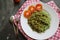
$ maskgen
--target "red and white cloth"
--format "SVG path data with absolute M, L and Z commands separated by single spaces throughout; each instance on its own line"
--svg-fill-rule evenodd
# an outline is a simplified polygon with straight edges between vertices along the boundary
M 22 12 L 23 12 L 24 8 L 25 8 L 30 4 L 34 2 L 39 2 L 41 0 L 27 0 L 21 7 L 14 16 L 14 23 L 18 28 L 23 35 L 28 39 L 26 40 L 34 40 L 32 38 L 25 34 L 23 30 L 22 29 L 20 22 L 17 23 L 16 21 L 17 17 L 19 20 Z M 48 40 L 60 40 L 60 28 L 59 26 L 56 32 L 52 37 L 48 38 Z M 57 6 L 56 5 L 53 1 L 51 1 L 46 4 L 50 5 L 58 14 L 59 19 L 60 17 L 60 11 L 59 11 Z

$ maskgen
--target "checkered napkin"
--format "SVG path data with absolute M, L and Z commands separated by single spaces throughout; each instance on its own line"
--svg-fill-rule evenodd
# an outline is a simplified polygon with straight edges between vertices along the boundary
M 19 20 L 21 16 L 22 11 L 23 13 L 24 8 L 25 8 L 30 4 L 34 2 L 39 2 L 39 0 L 27 0 L 21 7 L 14 16 L 14 23 L 18 28 L 23 35 L 28 39 L 26 40 L 34 40 L 23 32 L 25 31 L 23 31 L 20 23 L 20 19 L 18 23 L 17 21 L 16 23 L 16 21 L 18 18 Z M 59 26 L 56 32 L 52 37 L 48 38 L 48 40 L 60 40 L 60 28 Z M 58 14 L 59 19 L 60 17 L 60 12 L 58 8 L 53 1 L 51 1 L 46 4 L 50 5 Z

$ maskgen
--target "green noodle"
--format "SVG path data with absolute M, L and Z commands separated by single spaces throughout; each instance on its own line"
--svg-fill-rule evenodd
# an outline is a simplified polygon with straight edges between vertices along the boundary
M 29 19 L 28 17 L 28 22 L 29 26 L 33 29 L 32 30 L 37 32 L 40 33 L 45 32 L 48 28 L 49 30 L 50 24 L 51 19 L 50 16 L 47 11 L 43 10 L 41 11 L 36 11 L 33 13 L 32 14 L 30 17 Z

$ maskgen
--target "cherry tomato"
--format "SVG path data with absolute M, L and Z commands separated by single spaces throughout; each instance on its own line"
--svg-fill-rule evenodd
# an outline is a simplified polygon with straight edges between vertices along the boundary
M 35 11 L 35 7 L 34 6 L 30 6 L 29 9 L 32 13 L 33 12 Z
M 21 1 L 19 0 L 13 0 L 17 3 Z
M 30 10 L 28 10 L 24 12 L 24 17 L 28 18 L 32 15 L 31 14 Z
M 37 4 L 36 6 L 36 10 L 40 11 L 41 9 L 42 11 L 42 4 Z

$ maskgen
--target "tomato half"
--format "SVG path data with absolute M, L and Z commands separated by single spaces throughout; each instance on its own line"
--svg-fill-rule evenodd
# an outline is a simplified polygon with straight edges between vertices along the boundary
M 41 9 L 42 11 L 42 4 L 37 4 L 36 6 L 36 10 L 40 11 Z
M 24 11 L 24 17 L 28 18 L 32 15 L 31 14 L 30 10 L 26 10 L 28 11 Z
M 34 6 L 30 6 L 29 9 L 32 13 L 33 12 L 35 11 L 35 7 Z

